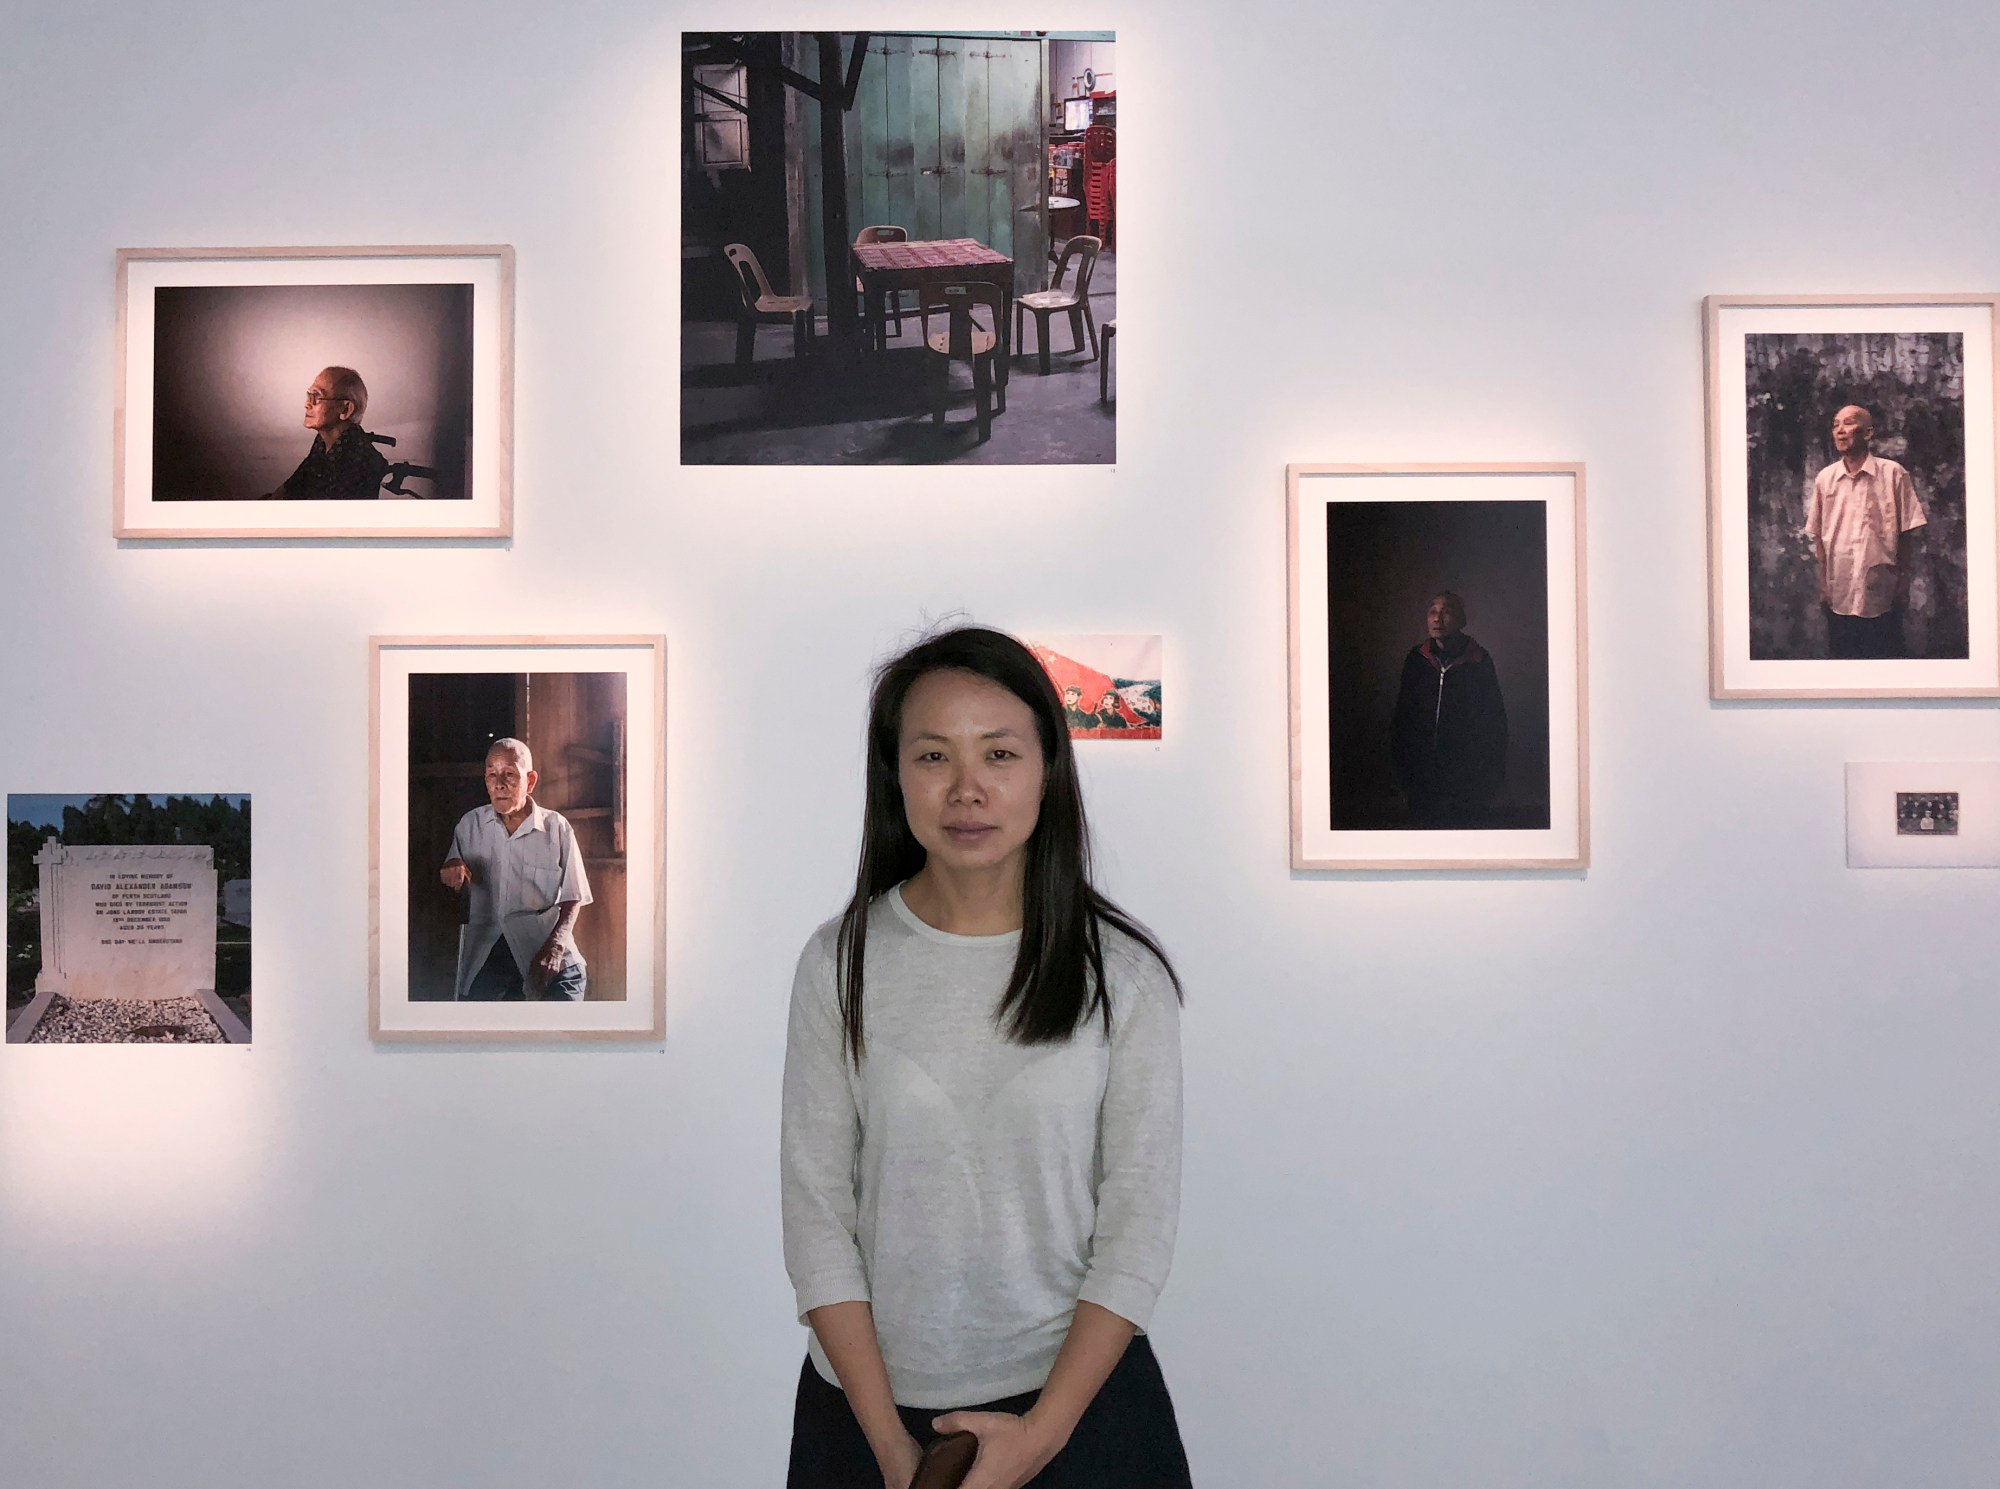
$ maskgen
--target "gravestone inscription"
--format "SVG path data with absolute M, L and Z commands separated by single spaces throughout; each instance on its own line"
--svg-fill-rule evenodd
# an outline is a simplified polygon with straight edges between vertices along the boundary
M 159 999 L 191 996 L 215 987 L 217 874 L 209 846 L 67 846 L 51 838 L 39 853 L 42 965 L 35 988 L 75 1001 L 95 999 Z

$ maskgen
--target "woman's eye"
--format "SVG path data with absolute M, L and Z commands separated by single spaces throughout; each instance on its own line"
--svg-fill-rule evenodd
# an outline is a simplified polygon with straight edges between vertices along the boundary
M 1008 749 L 1001 748 L 993 751 L 990 758 L 996 761 L 1007 761 L 1017 758 L 1016 753 Z

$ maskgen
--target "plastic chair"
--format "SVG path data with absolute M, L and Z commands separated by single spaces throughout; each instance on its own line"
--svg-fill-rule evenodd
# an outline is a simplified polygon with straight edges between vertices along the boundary
M 906 228 L 895 225 L 875 225 L 863 228 L 854 240 L 855 247 L 876 243 L 909 241 Z M 901 337 L 901 291 L 890 291 L 886 299 L 886 308 L 893 314 L 894 334 Z M 867 288 L 865 282 L 857 275 L 855 291 L 865 297 Z M 878 331 L 878 327 L 871 323 L 870 331 Z
M 1113 319 L 1105 323 L 1101 330 L 1100 343 L 1100 402 L 1110 402 L 1109 383 L 1112 350 L 1116 332 L 1116 321 Z
M 742 243 L 731 243 L 724 246 L 724 255 L 736 272 L 742 303 L 742 315 L 737 329 L 736 362 L 740 367 L 753 361 L 756 328 L 761 322 L 791 322 L 794 334 L 794 356 L 802 358 L 813 335 L 813 310 L 810 295 L 779 295 L 774 292 L 754 251 Z
M 943 427 L 949 395 L 950 365 L 953 360 L 968 360 L 972 365 L 979 440 L 989 439 L 992 417 L 1006 411 L 1006 382 L 996 375 L 996 358 L 1006 355 L 1003 289 L 990 283 L 958 283 L 925 284 L 919 288 L 919 308 L 926 347 L 936 357 L 934 426 Z M 983 328 L 972 314 L 977 306 L 987 307 L 991 329 Z M 942 311 L 948 324 L 936 333 L 929 328 L 932 314 Z
M 1083 350 L 1087 334 L 1093 360 L 1098 356 L 1097 333 L 1088 302 L 1089 287 L 1101 241 L 1094 236 L 1078 235 L 1065 242 L 1047 289 L 1018 296 L 1015 313 L 1016 346 L 1020 345 L 1024 312 L 1033 312 L 1037 321 L 1039 371 L 1045 376 L 1049 371 L 1049 320 L 1055 313 L 1067 312 L 1073 335 L 1073 352 Z M 1072 285 L 1065 290 L 1063 282 L 1073 260 L 1078 264 Z

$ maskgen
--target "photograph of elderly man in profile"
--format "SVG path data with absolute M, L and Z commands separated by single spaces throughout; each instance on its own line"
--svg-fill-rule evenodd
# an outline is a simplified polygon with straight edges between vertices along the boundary
M 368 403 L 366 384 L 355 369 L 335 366 L 322 369 L 305 392 L 303 425 L 314 434 L 313 442 L 299 467 L 270 498 L 293 500 L 364 500 L 378 498 L 390 465 L 360 422 Z
M 161 285 L 153 291 L 152 500 L 157 502 L 252 501 L 469 500 L 472 494 L 474 290 L 468 283 L 392 284 Z M 303 394 L 303 425 L 313 436 L 302 460 L 299 435 Z
M 1958 332 L 1747 334 L 1745 338 L 1749 553 L 1749 655 L 1754 660 L 1965 658 L 1969 655 L 1963 338 Z
M 1371 501 L 1333 504 L 1327 509 L 1330 828 L 1338 831 L 1548 829 L 1552 819 L 1547 504 L 1529 501 Z
M 415 1002 L 619 1001 L 627 996 L 626 941 L 629 888 L 625 829 L 626 679 L 623 673 L 427 673 L 409 681 L 408 878 L 409 997 Z

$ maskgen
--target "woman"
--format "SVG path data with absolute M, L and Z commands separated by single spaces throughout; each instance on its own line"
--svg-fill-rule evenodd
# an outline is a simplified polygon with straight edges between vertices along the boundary
M 854 893 L 844 914 L 809 940 L 794 981 L 784 1088 L 782 1167 L 786 1262 L 812 1339 L 795 1406 L 789 1489 L 906 1489 L 924 1444 L 942 1432 L 971 1431 L 980 1447 L 965 1489 L 1172 1489 L 1190 1482 L 1171 1403 L 1143 1329 L 1167 1275 L 1177 1214 L 1180 1159 L 1179 983 L 1154 939 L 1090 886 L 1084 810 L 1061 700 L 1023 644 L 990 629 L 962 628 L 917 644 L 878 672 L 869 721 L 863 837 Z

